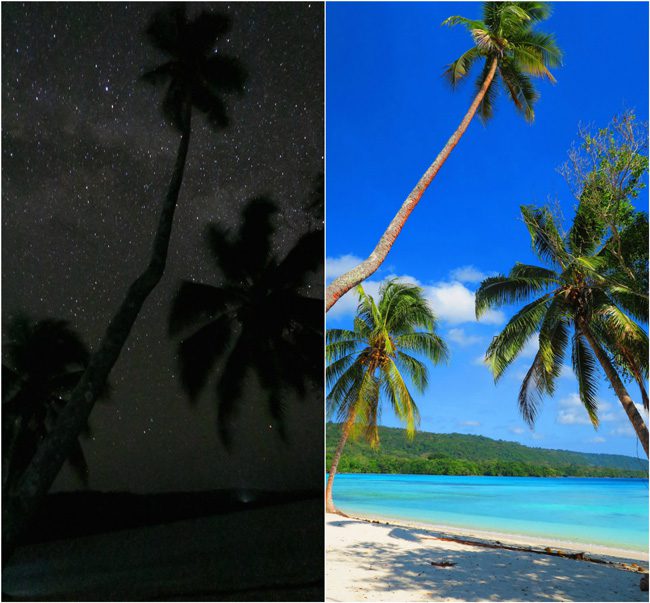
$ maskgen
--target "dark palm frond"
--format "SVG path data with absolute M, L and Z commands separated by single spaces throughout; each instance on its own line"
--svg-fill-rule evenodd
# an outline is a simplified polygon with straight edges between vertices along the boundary
M 188 326 L 210 321 L 179 344 L 179 359 L 183 384 L 192 400 L 204 389 L 211 372 L 218 372 L 216 395 L 219 434 L 226 447 L 231 445 L 231 433 L 237 409 L 248 385 L 244 379 L 249 372 L 256 374 L 262 389 L 260 397 L 267 407 L 280 435 L 284 433 L 284 408 L 289 395 L 304 398 L 309 387 L 321 385 L 323 376 L 323 300 L 304 294 L 305 273 L 322 261 L 322 253 L 316 260 L 302 256 L 314 253 L 319 236 L 314 234 L 305 235 L 280 263 L 272 252 L 272 242 L 275 230 L 272 218 L 277 210 L 276 204 L 264 196 L 249 201 L 243 210 L 238 230 L 228 231 L 215 224 L 209 226 L 206 239 L 220 277 L 219 286 L 191 283 L 182 284 L 174 302 L 170 318 L 170 329 L 173 334 Z
M 148 71 L 143 75 L 143 81 L 156 85 L 169 82 L 163 101 L 163 115 L 172 126 L 181 131 L 189 130 L 189 118 L 191 106 L 204 114 L 211 125 L 216 128 L 226 128 L 229 124 L 227 108 L 223 98 L 223 93 L 242 93 L 247 76 L 246 71 L 238 59 L 219 53 L 216 47 L 218 39 L 230 30 L 230 18 L 226 15 L 204 11 L 188 22 L 185 5 L 168 5 L 154 14 L 146 31 L 148 39 L 153 46 L 165 53 L 167 60 L 163 65 Z
M 209 374 L 216 360 L 224 354 L 230 341 L 232 330 L 230 317 L 222 316 L 210 322 L 182 341 L 179 346 L 179 355 L 181 374 L 181 380 L 192 401 L 196 400 L 199 393 L 206 383 Z
M 181 34 L 186 17 L 186 5 L 183 3 L 174 3 L 167 6 L 165 10 L 161 10 L 154 13 L 146 30 L 146 34 L 151 44 L 160 50 L 170 55 L 176 55 L 179 51 L 179 43 L 181 40 Z
M 184 329 L 193 325 L 210 320 L 228 311 L 228 308 L 239 301 L 239 296 L 231 289 L 187 281 L 183 281 L 173 300 L 170 314 L 169 327 L 169 335 L 175 335 Z
M 174 77 L 174 64 L 170 61 L 144 73 L 141 77 L 142 80 L 149 84 L 156 86 L 165 84 Z
M 214 13 L 203 11 L 195 17 L 192 21 L 188 22 L 184 30 L 184 40 L 190 45 L 197 55 L 202 56 L 213 51 L 218 38 L 231 30 L 232 23 L 231 19 L 228 15 L 220 13 Z
M 51 319 L 35 321 L 23 314 L 15 317 L 9 322 L 3 343 L 3 356 L 7 359 L 3 366 L 3 402 L 2 406 L 3 438 L 3 463 L 7 469 L 3 477 L 3 485 L 10 490 L 29 465 L 41 442 L 54 427 L 57 419 L 84 372 L 90 357 L 90 352 L 79 334 L 74 331 L 66 321 Z M 88 468 L 80 445 L 77 441 L 67 460 L 84 485 L 88 482 Z M 99 399 L 106 399 L 110 393 L 110 385 L 106 382 Z
M 216 386 L 217 414 L 217 429 L 223 443 L 229 448 L 232 443 L 232 427 L 231 423 L 234 417 L 238 402 L 240 401 L 245 378 L 250 365 L 249 361 L 251 348 L 251 341 L 246 330 L 239 335 L 230 351 Z
M 219 54 L 210 57 L 205 63 L 203 74 L 205 78 L 205 84 L 215 94 L 224 92 L 228 92 L 242 94 L 247 80 L 247 72 L 243 64 L 237 58 Z
M 304 284 L 307 275 L 316 271 L 323 265 L 323 256 L 322 252 L 324 243 L 324 234 L 322 230 L 317 230 L 309 232 L 302 236 L 280 263 L 276 272 L 278 281 L 289 286 L 300 286 Z

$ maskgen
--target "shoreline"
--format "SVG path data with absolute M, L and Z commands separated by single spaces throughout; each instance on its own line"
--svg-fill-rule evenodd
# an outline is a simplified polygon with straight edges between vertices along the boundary
M 532 602 L 585 601 L 617 602 L 624 601 L 647 601 L 647 593 L 639 589 L 641 576 L 648 573 L 647 562 L 635 558 L 635 552 L 601 547 L 567 547 L 557 541 L 545 540 L 542 546 L 534 545 L 530 538 L 467 530 L 459 530 L 446 526 L 443 530 L 398 521 L 326 514 L 326 601 L 444 601 L 455 602 L 478 601 L 513 601 Z
M 624 560 L 636 562 L 641 561 L 647 564 L 649 559 L 649 550 L 642 551 L 589 543 L 528 535 L 460 527 L 442 524 L 434 524 L 404 519 L 398 519 L 379 515 L 345 512 L 349 518 L 370 523 L 378 523 L 396 527 L 402 527 L 428 531 L 432 536 L 439 535 L 452 538 L 456 536 L 468 537 L 478 542 L 491 544 L 500 543 L 519 546 L 524 550 L 529 547 L 549 548 L 569 553 L 585 553 L 618 560 Z M 326 514 L 327 520 L 342 516 L 334 514 Z

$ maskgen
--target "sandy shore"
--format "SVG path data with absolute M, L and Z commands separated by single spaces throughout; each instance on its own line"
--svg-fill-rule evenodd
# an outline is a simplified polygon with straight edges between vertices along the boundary
M 467 538 L 490 544 L 497 540 L 501 543 L 550 547 L 568 553 L 583 552 L 594 558 L 619 563 L 636 563 L 647 569 L 647 554 L 599 547 L 553 542 L 542 542 L 536 539 L 451 529 L 441 530 L 394 523 L 374 523 L 366 519 L 345 518 L 328 514 L 326 525 L 326 596 L 328 601 L 637 601 L 648 601 L 648 596 L 639 589 L 640 574 L 609 565 L 530 552 L 463 544 L 442 540 L 438 537 Z M 432 565 L 446 562 L 454 565 L 446 567 Z
M 271 601 L 322 600 L 323 564 L 323 541 L 322 502 L 320 498 L 170 523 L 26 546 L 18 549 L 2 573 L 3 600 L 50 601 L 154 601 L 160 600 L 200 601 Z

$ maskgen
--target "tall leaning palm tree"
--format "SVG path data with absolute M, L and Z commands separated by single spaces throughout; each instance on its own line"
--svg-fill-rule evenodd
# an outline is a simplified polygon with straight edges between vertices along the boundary
M 161 66 L 145 74 L 144 80 L 155 83 L 168 83 L 162 106 L 164 116 L 180 134 L 180 141 L 169 187 L 163 203 L 148 266 L 130 286 L 123 302 L 109 324 L 105 334 L 73 392 L 68 403 L 60 414 L 54 427 L 40 445 L 28 468 L 3 507 L 3 552 L 9 554 L 25 524 L 51 486 L 63 463 L 69 456 L 79 435 L 83 430 L 96 400 L 103 390 L 111 370 L 117 360 L 143 304 L 161 279 L 165 268 L 174 214 L 180 191 L 190 139 L 192 108 L 206 115 L 210 124 L 220 127 L 226 126 L 228 122 L 222 93 L 243 91 L 245 72 L 237 60 L 214 52 L 217 39 L 229 30 L 230 22 L 227 16 L 203 12 L 191 21 L 187 19 L 185 4 L 156 12 L 146 32 L 151 43 L 166 55 L 167 59 Z
M 518 110 L 529 123 L 534 120 L 534 106 L 538 96 L 530 77 L 540 77 L 555 81 L 549 69 L 560 64 L 561 53 L 551 35 L 535 31 L 535 25 L 548 18 L 551 9 L 545 2 L 484 2 L 483 7 L 483 20 L 472 20 L 457 16 L 450 17 L 442 24 L 451 25 L 462 25 L 468 29 L 475 44 L 449 65 L 445 74 L 453 88 L 465 78 L 476 63 L 483 63 L 476 84 L 476 95 L 460 124 L 406 199 L 368 258 L 346 273 L 333 280 L 327 288 L 326 299 L 327 310 L 333 306 L 341 296 L 374 273 L 385 259 L 405 223 L 429 185 L 462 137 L 477 112 L 484 123 L 491 118 L 498 89 L 501 85 Z
M 419 393 L 423 393 L 428 383 L 428 369 L 418 356 L 437 364 L 447 359 L 446 343 L 435 333 L 435 317 L 419 287 L 390 279 L 380 287 L 378 304 L 358 285 L 359 305 L 352 330 L 332 329 L 327 330 L 326 359 L 328 364 L 326 372 L 327 385 L 330 390 L 327 398 L 328 416 L 336 416 L 343 422 L 342 435 L 334 454 L 326 487 L 326 512 L 336 512 L 332 496 L 334 478 L 346 442 L 356 424 L 362 426 L 365 437 L 372 447 L 379 446 L 378 426 L 382 399 L 387 400 L 397 417 L 405 423 L 408 435 L 412 438 L 419 423 L 418 409 L 407 384 L 408 379 Z
M 309 296 L 307 287 L 310 275 L 322 265 L 323 230 L 317 229 L 304 234 L 282 260 L 272 252 L 273 227 L 272 220 L 278 209 L 269 199 L 261 197 L 249 201 L 243 212 L 243 220 L 239 231 L 233 234 L 214 224 L 208 227 L 207 240 L 216 269 L 215 284 L 183 281 L 173 302 L 170 318 L 170 335 L 183 335 L 178 348 L 182 384 L 193 401 L 203 390 L 211 373 L 216 372 L 223 359 L 216 389 L 219 434 L 227 445 L 230 441 L 231 425 L 237 403 L 244 392 L 246 375 L 251 369 L 257 376 L 266 404 L 280 431 L 284 435 L 283 408 L 287 392 L 292 391 L 303 397 L 310 382 L 321 386 L 323 365 L 323 299 Z
M 638 323 L 648 323 L 648 296 L 626 279 L 625 271 L 618 270 L 609 253 L 611 240 L 602 241 L 603 227 L 579 206 L 572 228 L 563 236 L 548 208 L 521 207 L 522 215 L 531 237 L 533 249 L 541 260 L 551 264 L 549 268 L 516 263 L 507 276 L 499 275 L 483 280 L 476 294 L 476 313 L 478 318 L 490 308 L 533 299 L 512 317 L 500 334 L 493 339 L 485 356 L 497 381 L 531 337 L 538 337 L 539 348 L 521 386 L 518 401 L 523 418 L 533 426 L 543 394 L 553 395 L 556 380 L 561 371 L 566 350 L 570 346 L 573 369 L 578 382 L 580 398 L 594 427 L 598 427 L 597 386 L 597 363 L 601 367 L 620 401 L 647 455 L 648 451 L 648 428 L 619 375 L 622 371 L 636 375 L 645 405 L 648 398 L 642 381 L 648 377 L 648 335 Z

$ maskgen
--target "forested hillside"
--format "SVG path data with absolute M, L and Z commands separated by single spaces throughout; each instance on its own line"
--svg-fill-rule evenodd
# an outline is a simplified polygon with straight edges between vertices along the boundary
M 341 473 L 387 473 L 465 475 L 552 476 L 635 477 L 646 477 L 648 472 L 648 461 L 644 459 L 619 455 L 585 453 L 529 447 L 513 442 L 492 439 L 482 436 L 459 434 L 439 434 L 420 432 L 409 442 L 403 429 L 380 427 L 380 448 L 374 451 L 361 439 L 347 441 L 338 469 Z M 327 467 L 340 436 L 340 424 L 327 423 Z

